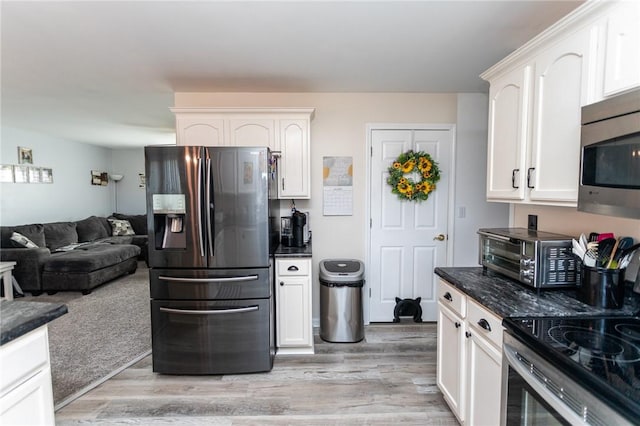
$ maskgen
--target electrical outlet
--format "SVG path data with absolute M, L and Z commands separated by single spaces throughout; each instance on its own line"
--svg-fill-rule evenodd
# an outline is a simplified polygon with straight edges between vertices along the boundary
M 538 219 L 537 215 L 528 215 L 528 224 L 527 226 L 528 230 L 532 231 L 536 231 L 537 229 L 537 223 Z

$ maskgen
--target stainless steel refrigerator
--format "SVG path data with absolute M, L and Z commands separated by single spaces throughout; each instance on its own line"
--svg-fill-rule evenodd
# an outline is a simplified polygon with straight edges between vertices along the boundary
M 277 243 L 273 215 L 277 213 L 275 202 L 270 195 L 271 182 L 275 180 L 275 169 L 268 148 L 175 146 L 145 147 L 147 209 L 148 215 L 153 371 L 170 374 L 226 374 L 268 371 L 272 369 L 275 347 L 272 251 Z

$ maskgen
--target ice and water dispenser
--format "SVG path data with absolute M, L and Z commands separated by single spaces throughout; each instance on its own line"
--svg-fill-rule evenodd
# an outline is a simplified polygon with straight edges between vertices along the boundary
M 185 224 L 186 206 L 184 194 L 153 194 L 152 196 L 156 249 L 182 249 L 186 248 Z

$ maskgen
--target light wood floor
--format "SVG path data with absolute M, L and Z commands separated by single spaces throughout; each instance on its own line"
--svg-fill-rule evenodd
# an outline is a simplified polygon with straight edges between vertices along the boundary
M 378 324 L 367 326 L 363 342 L 352 344 L 332 344 L 322 341 L 316 335 L 316 354 L 304 356 L 277 356 L 272 372 L 259 374 L 212 376 L 175 376 L 155 374 L 151 370 L 151 356 L 147 357 L 56 412 L 56 425 L 84 424 L 263 425 L 458 425 L 436 385 L 436 325 L 431 323 L 417 324 L 407 322 L 399 324 Z

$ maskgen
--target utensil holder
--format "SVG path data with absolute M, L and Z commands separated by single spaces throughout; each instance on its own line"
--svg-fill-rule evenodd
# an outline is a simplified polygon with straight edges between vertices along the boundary
M 624 269 L 608 269 L 600 267 L 592 267 L 586 266 L 580 262 L 580 273 L 577 282 L 577 299 L 594 307 L 618 309 L 623 307 L 625 291 L 624 273 Z

